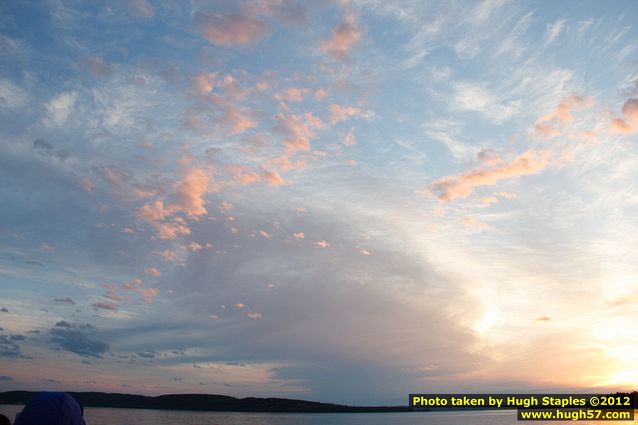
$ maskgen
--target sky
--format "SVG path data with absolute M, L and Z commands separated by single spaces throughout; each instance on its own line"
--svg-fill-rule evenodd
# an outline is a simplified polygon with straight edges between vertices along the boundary
M 248 0 L 8 1 L 0 3 L 0 389 L 102 391 L 144 394 L 197 393 L 296 398 L 351 404 L 407 404 L 408 393 L 461 392 L 601 391 L 635 389 L 638 384 L 636 327 L 638 300 L 638 3 L 634 1 L 533 2 L 529 1 Z

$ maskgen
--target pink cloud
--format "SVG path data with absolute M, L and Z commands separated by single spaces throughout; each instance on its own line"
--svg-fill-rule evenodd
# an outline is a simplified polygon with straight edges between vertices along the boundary
M 264 238 L 268 239 L 272 237 L 273 235 L 263 230 L 260 230 L 258 234 Z
M 260 40 L 269 35 L 271 31 L 265 23 L 259 19 L 251 16 L 232 14 L 227 15 L 198 12 L 194 18 L 195 23 L 204 38 L 213 44 L 220 45 L 228 47 L 234 45 L 245 45 L 252 44 Z
M 324 240 L 322 240 L 314 243 L 314 245 L 320 248 L 324 249 L 330 247 L 330 244 Z
M 217 74 L 211 73 L 197 73 L 191 77 L 191 86 L 194 92 L 201 96 L 209 95 L 212 91 L 214 87 L 214 80 Z
M 148 198 L 156 195 L 156 189 L 136 183 L 134 180 L 134 175 L 130 172 L 110 167 L 95 167 L 95 172 L 115 191 L 117 195 L 125 198 L 142 199 Z
M 364 256 L 369 256 L 371 255 L 370 251 L 369 251 L 366 249 L 361 249 L 360 248 L 359 253 Z
M 555 128 L 551 123 L 547 122 L 537 122 L 534 126 L 534 134 L 539 137 L 547 138 L 551 138 L 556 137 L 560 135 L 560 131 Z
M 616 118 L 612 120 L 612 130 L 617 133 L 621 133 L 630 134 L 638 131 L 638 98 L 631 98 L 624 103 L 621 111 L 624 117 L 625 118 Z
M 330 113 L 329 122 L 333 125 L 357 116 L 362 117 L 367 117 L 368 113 L 356 107 L 342 106 L 335 104 L 330 104 L 329 109 Z
M 296 240 L 304 240 L 305 238 L 305 234 L 302 232 L 297 232 L 299 233 L 294 233 L 293 236 Z
M 229 136 L 244 133 L 247 129 L 255 128 L 258 124 L 258 122 L 252 119 L 249 114 L 248 109 L 241 109 L 227 104 L 217 122 L 228 129 Z
M 253 171 L 249 171 L 248 167 L 240 165 L 227 165 L 226 169 L 231 175 L 233 181 L 242 185 L 247 185 L 254 184 L 258 182 L 262 179 L 257 173 Z
M 449 201 L 459 198 L 465 198 L 472 194 L 475 188 L 483 186 L 490 186 L 495 184 L 501 180 L 514 178 L 521 176 L 536 174 L 545 168 L 549 161 L 549 151 L 544 151 L 538 154 L 532 150 L 530 150 L 520 155 L 510 162 L 501 164 L 490 168 L 481 168 L 469 171 L 461 175 L 445 177 L 434 181 L 430 187 L 431 191 L 438 194 L 437 198 L 441 201 Z
M 159 277 L 161 276 L 161 272 L 156 268 L 155 267 L 151 267 L 144 270 L 145 274 L 150 275 L 155 277 Z
M 159 294 L 159 290 L 156 288 L 140 288 L 136 290 L 142 297 L 143 301 L 147 304 L 152 304 L 152 299 L 155 297 Z
M 314 92 L 314 96 L 317 101 L 321 101 L 328 97 L 328 93 L 325 89 L 321 88 L 319 88 Z
M 150 222 L 158 221 L 164 219 L 169 213 L 164 207 L 164 201 L 158 200 L 150 204 L 146 204 L 141 207 L 137 212 L 137 217 Z
M 280 176 L 278 172 L 275 171 L 263 170 L 262 175 L 267 184 L 275 187 L 280 186 L 285 184 L 285 180 Z
M 210 190 L 210 180 L 207 174 L 196 168 L 188 170 L 183 180 L 178 183 L 175 194 L 173 195 L 172 200 L 168 207 L 172 213 L 178 212 L 182 212 L 191 217 L 202 215 L 208 213 L 204 206 L 205 202 L 202 196 Z
M 498 198 L 497 198 L 493 196 L 488 196 L 490 197 L 485 197 L 481 198 L 481 202 L 484 206 L 488 206 L 492 204 L 498 203 Z
M 343 140 L 343 144 L 347 146 L 352 146 L 356 144 L 356 138 L 354 134 L 354 130 L 355 129 L 351 128 L 346 135 Z
M 166 261 L 174 261 L 176 258 L 176 253 L 173 251 L 169 250 L 165 250 L 165 251 L 156 252 L 157 255 L 161 257 Z
M 159 239 L 166 240 L 170 240 L 175 239 L 181 236 L 186 236 L 190 234 L 190 229 L 184 219 L 180 217 L 175 217 L 170 220 L 171 221 L 159 223 L 154 223 L 157 231 L 157 235 Z
M 200 250 L 204 248 L 204 247 L 196 242 L 191 242 L 188 247 L 190 251 L 195 252 Z
M 142 283 L 141 279 L 137 278 L 130 282 L 126 282 L 121 286 L 126 290 L 131 291 L 139 294 L 142 298 L 145 303 L 150 304 L 152 303 L 152 299 L 159 294 L 159 290 L 156 288 L 146 288 L 142 287 Z
M 282 93 L 275 96 L 276 99 L 281 100 L 285 100 L 291 102 L 301 102 L 308 93 L 308 89 L 296 88 L 288 88 Z
M 277 130 L 283 133 L 287 136 L 283 142 L 286 148 L 289 153 L 295 152 L 300 150 L 305 151 L 310 150 L 310 140 L 316 136 L 316 129 L 326 127 L 322 120 L 314 116 L 312 113 L 308 112 L 303 117 L 296 115 L 290 115 L 278 114 L 276 118 L 278 122 Z
M 181 213 L 188 217 L 197 219 L 198 217 L 207 213 L 203 197 L 205 193 L 218 190 L 218 186 L 211 184 L 209 176 L 200 169 L 194 168 L 187 171 L 183 179 L 176 184 L 175 191 L 165 200 L 169 203 L 166 206 L 162 199 L 143 206 L 137 210 L 137 217 L 155 226 L 159 239 L 172 239 L 190 234 L 190 230 L 184 218 L 175 215 Z
M 243 309 L 247 306 L 245 304 L 241 303 L 237 303 L 233 305 L 238 309 Z
M 354 15 L 347 15 L 335 29 L 331 38 L 321 44 L 321 51 L 326 54 L 329 54 L 340 60 L 344 60 L 348 58 L 348 53 L 361 39 L 363 35 L 363 31 L 359 25 Z
M 85 190 L 87 192 L 91 192 L 93 187 L 93 183 L 88 179 L 83 179 L 80 181 L 80 185 L 84 191 Z
M 268 165 L 272 166 L 284 171 L 296 170 L 300 170 L 306 167 L 306 162 L 303 160 L 297 160 L 293 163 L 289 155 L 282 155 L 271 160 L 267 162 L 267 166 Z
M 593 100 L 589 97 L 585 97 L 576 95 L 572 95 L 563 99 L 554 110 L 537 121 L 534 126 L 533 134 L 538 137 L 551 138 L 560 135 L 560 131 L 556 128 L 557 124 L 574 121 L 573 112 L 576 110 L 591 106 L 594 104 Z

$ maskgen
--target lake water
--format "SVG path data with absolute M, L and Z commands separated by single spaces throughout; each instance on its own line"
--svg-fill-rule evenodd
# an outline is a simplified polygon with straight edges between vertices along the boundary
M 571 421 L 520 422 L 516 420 L 516 412 L 507 411 L 461 412 L 367 413 L 337 413 L 305 414 L 214 412 L 172 411 L 133 409 L 86 408 L 84 416 L 87 425 L 255 425 L 421 425 L 554 425 L 565 425 Z M 21 410 L 23 406 L 0 405 L 0 411 L 13 421 L 15 414 Z M 618 421 L 585 421 L 589 425 L 627 425 L 636 422 Z

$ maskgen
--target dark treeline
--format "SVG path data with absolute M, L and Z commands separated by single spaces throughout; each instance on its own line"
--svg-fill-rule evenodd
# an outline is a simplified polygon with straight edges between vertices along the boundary
M 237 398 L 229 396 L 201 394 L 178 394 L 164 395 L 152 397 L 139 395 L 95 392 L 67 392 L 84 407 L 100 407 L 123 408 L 179 410 L 214 411 L 257 412 L 335 413 L 344 412 L 396 412 L 413 411 L 408 406 L 377 406 L 363 407 L 278 398 Z M 28 391 L 8 391 L 0 394 L 0 404 L 24 404 L 36 393 Z

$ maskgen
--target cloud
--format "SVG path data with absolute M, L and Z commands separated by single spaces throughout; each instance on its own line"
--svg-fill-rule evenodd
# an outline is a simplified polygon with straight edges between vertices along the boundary
M 305 238 L 305 236 L 304 232 L 298 232 L 293 234 L 294 239 L 299 240 L 304 240 Z
M 548 322 L 552 319 L 546 316 L 542 316 L 542 317 L 537 318 L 533 321 L 537 323 L 542 322 Z
M 280 176 L 278 172 L 274 171 L 264 170 L 262 173 L 263 178 L 267 183 L 269 185 L 274 187 L 281 186 L 285 184 L 285 180 Z
M 475 188 L 494 185 L 500 181 L 506 179 L 535 174 L 543 170 L 547 165 L 549 161 L 549 152 L 545 151 L 538 153 L 532 150 L 528 150 L 511 161 L 489 168 L 481 168 L 469 171 L 463 174 L 456 176 L 450 176 L 435 180 L 430 187 L 430 190 L 435 193 L 440 201 L 451 201 L 458 198 L 464 198 L 470 196 L 473 192 Z
M 77 92 L 66 92 L 58 95 L 44 105 L 47 112 L 46 124 L 60 126 L 65 124 L 72 111 L 76 101 L 77 96 Z
M 551 120 L 556 118 L 560 121 L 565 122 L 573 121 L 574 118 L 572 114 L 573 111 L 581 108 L 593 105 L 593 100 L 589 97 L 585 97 L 577 95 L 572 95 L 562 100 L 553 112 L 543 118 L 543 120 Z
M 89 192 L 91 192 L 93 188 L 93 184 L 91 181 L 91 180 L 85 178 L 80 181 L 80 185 L 84 191 Z
M 214 87 L 214 82 L 216 75 L 215 73 L 197 73 L 191 77 L 191 86 L 194 92 L 199 95 L 204 96 L 209 95 L 212 91 Z
M 472 82 L 460 82 L 455 84 L 453 94 L 450 103 L 450 108 L 455 110 L 476 112 L 482 115 L 487 119 L 496 123 L 501 123 L 511 118 L 520 108 L 520 100 L 505 101 L 485 86 L 485 85 Z
M 122 287 L 126 290 L 134 292 L 140 295 L 143 301 L 147 304 L 152 304 L 153 298 L 160 294 L 158 288 L 148 287 L 143 287 L 141 279 L 137 278 L 132 281 L 123 283 Z
M 152 268 L 146 268 L 144 271 L 145 274 L 150 275 L 155 277 L 159 277 L 161 276 L 161 272 L 156 268 L 154 267 L 150 267 Z
M 307 23 L 307 10 L 304 4 L 293 0 L 256 0 L 243 5 L 242 9 L 246 12 L 253 15 L 267 16 L 271 17 L 284 24 L 294 26 L 298 26 Z
M 11 381 L 15 380 L 10 376 L 6 375 L 0 375 L 0 381 Z
M 98 77 L 107 75 L 111 73 L 111 68 L 101 57 L 93 56 L 91 57 L 87 57 L 82 60 L 83 64 L 87 67 L 89 71 L 93 76 Z
M 249 168 L 245 166 L 233 165 L 228 165 L 224 168 L 231 174 L 233 181 L 239 184 L 244 185 L 249 185 L 254 184 L 262 180 L 262 177 L 254 171 L 249 171 Z
M 208 213 L 204 206 L 205 202 L 202 196 L 209 191 L 210 180 L 207 174 L 201 170 L 196 168 L 189 169 L 184 178 L 177 185 L 175 193 L 171 198 L 171 203 L 167 206 L 171 213 L 182 212 L 191 217 L 199 216 Z
M 228 129 L 229 135 L 235 135 L 243 133 L 248 129 L 255 128 L 259 123 L 250 117 L 248 109 L 240 109 L 231 105 L 227 105 L 218 119 L 217 122 Z
M 55 298 L 54 301 L 58 303 L 65 304 L 75 305 L 76 304 L 71 298 L 67 297 L 63 298 Z
M 252 312 L 247 312 L 247 316 L 252 319 L 255 320 L 261 319 L 262 317 L 262 315 L 258 313 Z
M 309 90 L 307 89 L 293 87 L 286 89 L 283 93 L 275 95 L 275 98 L 279 100 L 283 100 L 291 102 L 302 102 L 305 96 L 308 94 Z
M 573 112 L 582 108 L 592 106 L 594 103 L 590 97 L 585 97 L 577 95 L 571 95 L 562 100 L 553 111 L 539 119 L 534 125 L 533 135 L 545 138 L 551 138 L 559 136 L 562 132 L 557 128 L 560 124 L 574 121 Z
M 22 353 L 20 345 L 17 343 L 15 338 L 10 337 L 6 335 L 0 335 L 0 356 L 7 357 L 24 357 Z
M 343 144 L 347 146 L 352 146 L 356 144 L 356 139 L 353 128 L 351 128 L 346 135 L 343 140 Z
M 195 242 L 191 242 L 188 246 L 190 251 L 195 252 L 199 251 L 199 250 L 203 249 L 203 246 Z
M 316 130 L 324 127 L 325 125 L 322 120 L 316 117 L 310 111 L 302 116 L 296 115 L 286 115 L 279 113 L 276 117 L 278 124 L 275 128 L 278 132 L 282 133 L 287 136 L 283 142 L 288 153 L 293 153 L 297 151 L 307 151 L 311 149 L 310 140 L 316 136 Z
M 550 44 L 559 36 L 565 25 L 566 21 L 565 19 L 557 19 L 554 23 L 546 25 L 546 32 L 545 30 L 543 45 L 547 46 Z
M 98 303 L 93 303 L 92 306 L 97 309 L 102 309 L 111 311 L 115 312 L 119 311 L 117 305 L 113 303 L 103 302 L 96 302 Z
M 58 149 L 56 150 L 52 144 L 42 139 L 36 139 L 33 143 L 32 148 L 41 154 L 48 157 L 54 157 L 59 160 L 64 161 L 70 157 L 70 152 L 65 149 Z
M 159 239 L 172 239 L 190 234 L 190 229 L 184 218 L 175 215 L 181 214 L 191 218 L 196 218 L 207 213 L 203 196 L 210 191 L 217 191 L 218 187 L 212 184 L 211 180 L 205 172 L 195 167 L 187 171 L 183 179 L 176 184 L 174 192 L 163 200 L 157 200 L 152 203 L 144 205 L 137 210 L 137 217 L 155 226 Z
M 342 121 L 345 121 L 351 118 L 356 117 L 367 117 L 369 113 L 360 109 L 360 108 L 349 106 L 343 106 L 336 104 L 331 104 L 329 107 L 330 114 L 329 119 L 330 124 L 334 125 Z
M 29 97 L 25 91 L 17 85 L 11 81 L 0 77 L 0 111 L 6 108 L 7 109 L 15 111 L 20 110 L 27 102 Z
M 148 0 L 127 0 L 127 3 L 131 12 L 132 12 L 133 16 L 141 18 L 149 18 L 154 16 L 155 10 Z
M 101 358 L 105 353 L 109 351 L 109 344 L 100 340 L 95 337 L 96 329 L 91 324 L 78 325 L 73 325 L 62 328 L 58 327 L 54 328 L 49 331 L 53 337 L 52 341 L 58 345 L 62 350 L 68 351 L 84 357 L 90 357 Z
M 331 55 L 337 59 L 344 60 L 348 58 L 349 51 L 357 44 L 359 43 L 363 35 L 363 31 L 354 15 L 346 15 L 337 27 L 335 28 L 332 36 L 322 44 L 320 49 L 323 53 Z
M 314 245 L 320 248 L 326 248 L 330 247 L 330 244 L 324 240 L 322 240 L 315 242 Z
M 194 18 L 195 24 L 204 38 L 213 44 L 229 47 L 235 45 L 247 45 L 252 44 L 264 38 L 269 35 L 271 31 L 265 23 L 256 17 L 236 14 L 229 14 L 225 15 L 202 12 L 197 12 Z
M 628 134 L 638 132 L 638 98 L 629 98 L 623 105 L 621 111 L 624 117 L 625 118 L 616 118 L 612 120 L 612 130 L 617 133 L 624 133 Z

